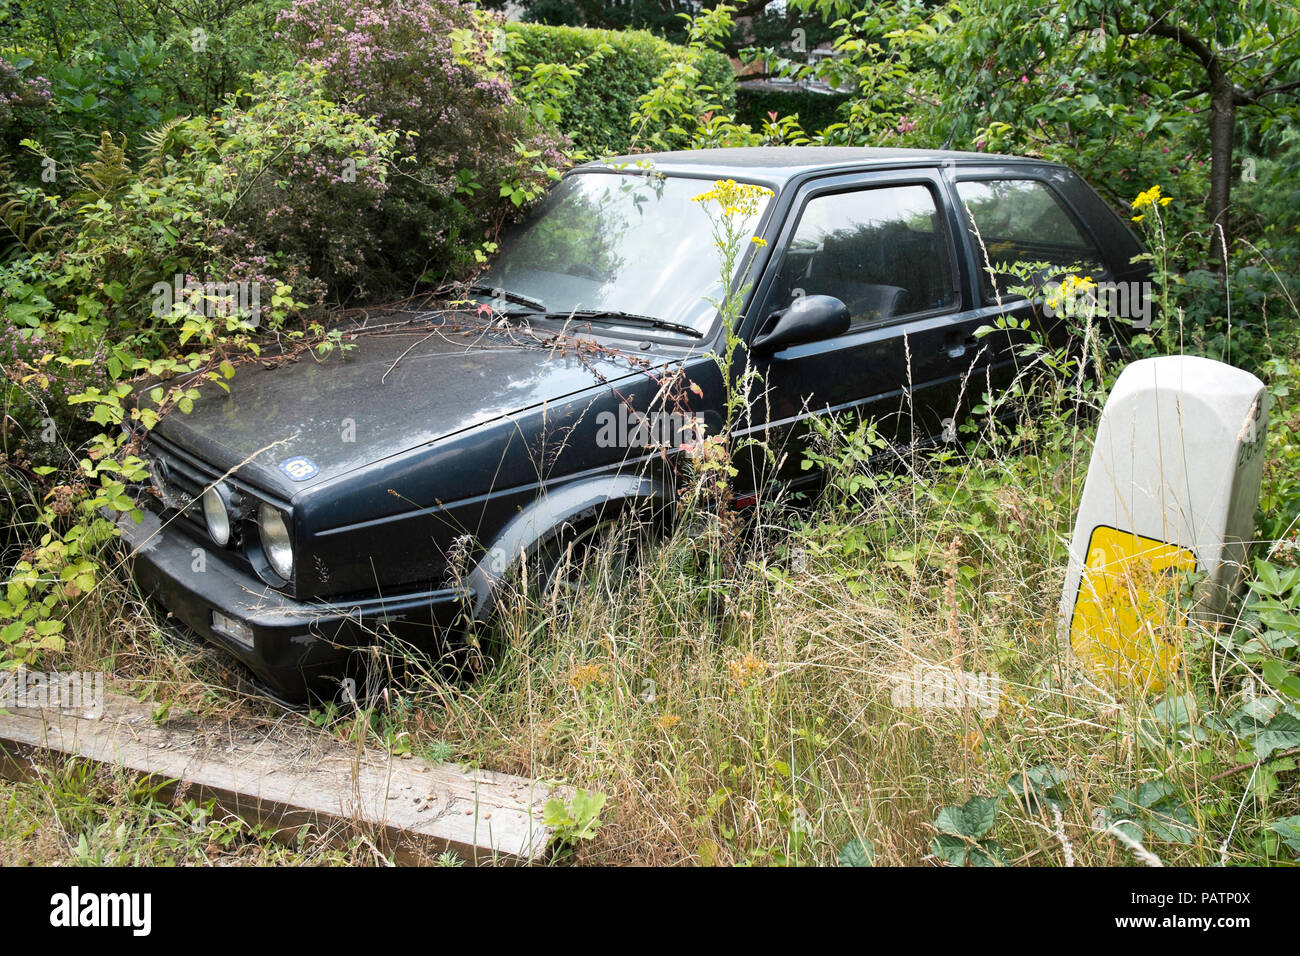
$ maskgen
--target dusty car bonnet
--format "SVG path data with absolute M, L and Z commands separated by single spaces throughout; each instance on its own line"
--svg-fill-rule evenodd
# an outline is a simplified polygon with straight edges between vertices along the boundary
M 304 488 L 471 427 L 635 373 L 647 353 L 634 357 L 635 342 L 621 343 L 628 358 L 617 352 L 557 345 L 550 332 L 486 331 L 483 327 L 461 331 L 441 331 L 425 326 L 356 336 L 353 350 L 317 359 L 305 351 L 294 359 L 243 364 L 230 382 L 229 395 L 210 383 L 188 416 L 173 410 L 157 427 L 158 434 L 224 471 L 250 458 L 238 474 L 288 498 Z

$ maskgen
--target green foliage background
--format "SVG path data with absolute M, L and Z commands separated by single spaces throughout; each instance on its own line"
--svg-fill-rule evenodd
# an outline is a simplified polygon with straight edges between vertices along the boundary
M 557 125 L 572 139 L 574 148 L 592 156 L 623 153 L 634 145 L 630 118 L 641 98 L 651 91 L 656 77 L 674 61 L 684 59 L 697 64 L 702 82 L 714 90 L 723 106 L 735 108 L 736 88 L 731 62 L 719 51 L 683 49 L 645 31 L 615 31 L 512 22 L 505 26 L 506 38 L 504 57 L 517 83 L 525 76 L 525 71 L 543 64 L 589 64 L 570 94 L 560 102 Z

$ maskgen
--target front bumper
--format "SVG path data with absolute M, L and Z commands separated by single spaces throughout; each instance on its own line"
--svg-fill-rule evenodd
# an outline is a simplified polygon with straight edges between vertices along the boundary
M 224 560 L 218 548 L 189 534 L 181 522 L 163 523 L 157 514 L 145 509 L 143 522 L 137 525 L 128 514 L 115 514 L 115 523 L 127 547 L 130 572 L 141 591 L 170 613 L 170 617 L 233 655 L 251 670 L 271 695 L 289 703 L 304 703 L 310 694 L 331 697 L 357 648 L 390 643 L 431 651 L 467 606 L 468 592 L 452 588 L 334 603 L 308 603 L 294 600 Z

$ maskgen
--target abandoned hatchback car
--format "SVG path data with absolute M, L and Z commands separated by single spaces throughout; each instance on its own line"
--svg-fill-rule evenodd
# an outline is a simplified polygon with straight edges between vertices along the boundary
M 147 440 L 153 487 L 140 493 L 144 522 L 119 517 L 139 585 L 178 621 L 242 660 L 272 695 L 291 701 L 334 690 L 350 653 L 383 638 L 425 647 L 443 645 L 467 622 L 488 617 L 518 556 L 550 554 L 622 509 L 671 514 L 684 446 L 723 427 L 726 389 L 719 359 L 728 336 L 716 304 L 726 291 L 707 202 L 694 201 L 721 179 L 759 186 L 740 257 L 728 282 L 741 299 L 737 370 L 748 363 L 759 375 L 737 430 L 775 452 L 739 454 L 736 505 L 745 506 L 770 487 L 814 481 L 799 452 L 811 414 L 870 417 L 895 444 L 937 439 L 961 420 L 963 406 L 1015 376 L 1021 329 L 976 336 L 1001 313 L 1042 323 L 1041 304 L 1008 292 L 1012 262 L 1084 269 L 1097 281 L 1140 283 L 1139 245 L 1125 224 L 1081 179 L 1060 165 L 982 154 L 823 148 L 770 148 L 653 154 L 585 165 L 567 173 L 458 305 L 351 320 L 341 328 L 348 350 L 318 359 L 308 351 L 239 369 L 227 394 L 206 394 L 189 415 L 168 414 Z M 1050 336 L 1068 335 L 1063 323 L 1036 326 Z

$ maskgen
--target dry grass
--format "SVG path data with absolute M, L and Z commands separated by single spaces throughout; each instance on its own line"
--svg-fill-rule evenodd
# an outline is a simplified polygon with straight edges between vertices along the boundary
M 1098 815 L 1119 791 L 1156 779 L 1169 781 L 1196 819 L 1196 840 L 1157 848 L 1167 864 L 1249 860 L 1263 807 L 1245 774 L 1212 783 L 1201 766 L 1232 758 L 1232 740 L 1214 740 L 1199 751 L 1150 731 L 1154 697 L 1120 695 L 1084 670 L 1058 634 L 1056 618 L 1073 507 L 1088 444 L 1066 430 L 1045 443 L 1048 454 L 1001 453 L 954 468 L 922 468 L 885 481 L 872 498 L 829 498 L 810 514 L 774 508 L 764 515 L 733 573 L 713 582 L 700 573 L 710 548 L 731 545 L 711 540 L 708 523 L 686 526 L 627 578 L 593 581 L 587 599 L 560 610 L 518 600 L 504 627 L 510 647 L 500 668 L 466 688 L 427 683 L 413 687 L 408 705 L 416 740 L 448 742 L 459 754 L 497 769 L 564 779 L 610 796 L 605 825 L 576 858 L 591 863 L 830 863 L 855 836 L 870 839 L 880 864 L 927 864 L 937 810 L 977 795 L 1005 795 L 1009 780 L 1046 763 L 1069 777 L 1061 813 L 1004 797 L 995 832 L 1014 863 L 1108 865 L 1132 861 L 1133 849 L 1098 825 Z M 1003 694 L 995 715 L 971 705 L 937 709 L 895 706 L 897 675 L 918 663 L 999 675 Z M 1191 624 L 1165 635 L 1187 645 L 1178 690 L 1205 698 L 1210 642 Z M 1244 804 L 1252 810 L 1229 838 L 1221 808 Z M 1226 708 L 1235 685 L 1221 680 L 1213 698 Z

